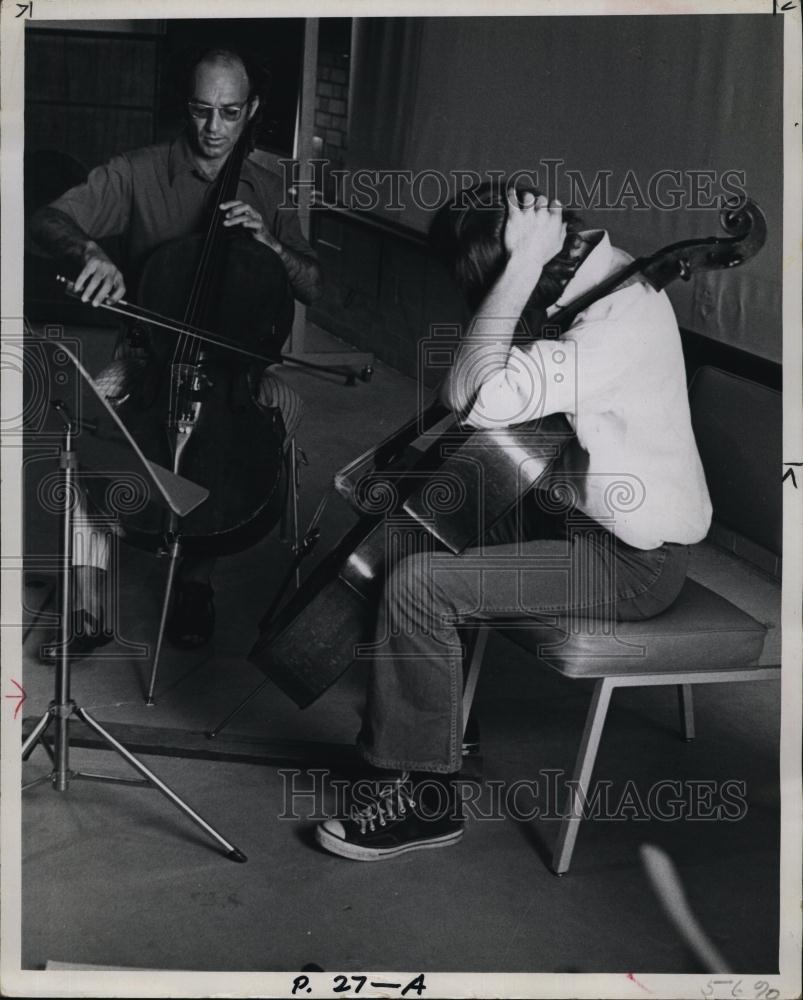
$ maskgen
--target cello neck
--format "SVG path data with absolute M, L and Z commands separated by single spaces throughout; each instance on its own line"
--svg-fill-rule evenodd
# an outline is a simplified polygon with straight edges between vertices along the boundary
M 698 271 L 729 269 L 739 266 L 755 255 L 764 245 L 767 233 L 766 219 L 760 207 L 749 198 L 744 198 L 739 204 L 723 204 L 719 214 L 720 225 L 728 235 L 684 240 L 665 247 L 650 256 L 638 258 L 617 273 L 606 279 L 551 317 L 549 323 L 565 331 L 579 313 L 615 289 L 634 274 L 639 273 L 657 291 L 661 291 L 670 283 L 678 279 L 688 281 Z
M 219 205 L 236 199 L 242 167 L 252 148 L 252 136 L 250 122 L 246 126 L 223 166 L 217 179 L 215 195 L 212 201 L 212 225 L 215 232 L 222 223 L 220 216 Z
M 597 301 L 613 291 L 624 282 L 643 269 L 649 259 L 639 258 L 585 293 L 557 312 L 547 320 L 545 326 L 555 328 L 559 328 L 561 332 L 565 332 L 579 313 Z
M 184 316 L 184 324 L 191 327 L 207 328 L 213 325 L 209 321 L 209 311 L 213 306 L 219 291 L 217 279 L 220 269 L 221 241 L 230 234 L 223 226 L 223 213 L 219 210 L 222 204 L 236 199 L 242 165 L 251 148 L 251 129 L 248 123 L 225 162 L 216 180 L 209 210 L 204 246 L 192 292 Z

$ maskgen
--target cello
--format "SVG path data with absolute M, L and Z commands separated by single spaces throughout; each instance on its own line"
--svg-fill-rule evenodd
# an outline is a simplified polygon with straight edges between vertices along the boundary
M 499 430 L 470 430 L 452 421 L 443 434 L 433 435 L 429 431 L 449 414 L 437 401 L 393 435 L 354 462 L 335 479 L 338 492 L 352 503 L 360 518 L 308 577 L 300 589 L 262 625 L 262 630 L 248 657 L 266 676 L 266 680 L 209 735 L 214 735 L 271 680 L 303 709 L 317 699 L 346 671 L 356 656 L 370 655 L 371 603 L 380 594 L 386 559 L 443 547 L 460 554 L 505 515 L 524 493 L 542 483 L 553 461 L 574 435 L 563 414 L 552 414 L 535 422 Z M 719 223 L 728 235 L 681 241 L 634 261 L 549 318 L 550 333 L 566 331 L 579 313 L 638 274 L 658 292 L 676 279 L 689 280 L 696 271 L 728 269 L 741 265 L 759 251 L 766 240 L 766 221 L 760 208 L 747 198 L 740 206 L 723 206 Z M 417 438 L 428 442 L 411 462 L 409 445 Z M 480 496 L 477 484 L 491 484 L 491 490 Z
M 276 362 L 293 320 L 293 297 L 284 267 L 276 254 L 241 230 L 224 229 L 219 205 L 236 197 L 241 166 L 249 149 L 248 129 L 237 142 L 219 175 L 206 233 L 180 237 L 158 247 L 147 260 L 140 279 L 137 302 L 152 347 L 143 380 L 116 411 L 148 457 L 210 490 L 210 499 L 179 525 L 183 553 L 216 556 L 241 552 L 266 534 L 278 520 L 283 500 L 283 455 L 284 429 L 278 410 L 266 412 L 253 401 L 252 387 L 264 363 Z M 123 537 L 132 544 L 153 551 L 164 543 L 164 527 L 148 509 L 123 523 Z M 182 333 L 170 337 L 148 320 L 150 314 L 178 320 Z M 218 343 L 191 334 L 199 329 L 219 336 Z M 224 341 L 243 347 L 243 353 L 227 350 Z
M 241 167 L 250 149 L 250 128 L 245 128 L 215 181 L 206 231 L 165 242 L 150 255 L 141 273 L 135 310 L 104 307 L 135 316 L 151 344 L 142 374 L 115 410 L 148 459 L 209 490 L 209 500 L 181 520 L 149 503 L 117 521 L 118 532 L 127 543 L 151 552 L 169 551 L 170 563 L 147 701 L 152 705 L 155 678 L 178 559 L 184 554 L 214 557 L 243 551 L 268 533 L 283 514 L 287 485 L 284 456 L 285 429 L 278 408 L 264 409 L 254 401 L 254 391 L 264 366 L 278 360 L 292 322 L 295 301 L 285 269 L 277 254 L 239 228 L 225 228 L 219 206 L 236 198 Z M 102 477 L 92 477 L 90 495 L 101 509 L 105 483 Z

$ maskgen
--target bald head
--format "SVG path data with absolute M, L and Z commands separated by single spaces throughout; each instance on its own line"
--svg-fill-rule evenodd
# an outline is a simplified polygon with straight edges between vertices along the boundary
M 196 63 L 189 78 L 188 111 L 189 136 L 195 153 L 204 172 L 213 177 L 223 164 L 259 106 L 259 98 L 252 94 L 252 84 L 243 60 L 236 54 L 228 50 L 213 50 L 206 53 Z
M 244 101 L 250 94 L 252 87 L 245 64 L 239 55 L 229 50 L 221 49 L 211 50 L 203 54 L 195 65 L 191 74 L 190 83 L 190 97 L 193 97 L 198 88 L 199 79 L 205 82 L 211 77 L 221 79 L 225 78 L 230 85 L 237 88 Z

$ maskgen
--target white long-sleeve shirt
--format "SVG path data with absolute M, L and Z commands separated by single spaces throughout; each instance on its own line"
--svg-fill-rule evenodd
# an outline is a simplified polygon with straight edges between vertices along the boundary
M 558 460 L 546 483 L 566 483 L 575 494 L 577 506 L 635 548 L 652 549 L 666 542 L 689 544 L 702 540 L 710 525 L 712 508 L 691 424 L 679 329 L 668 297 L 637 277 L 580 313 L 569 330 L 555 339 L 538 339 L 524 348 L 512 347 L 505 368 L 484 381 L 465 422 L 476 428 L 500 428 L 528 422 L 555 412 L 564 413 L 577 434 Z M 599 231 L 585 235 L 598 241 L 549 313 L 566 305 L 633 260 L 626 253 L 611 246 L 607 233 Z

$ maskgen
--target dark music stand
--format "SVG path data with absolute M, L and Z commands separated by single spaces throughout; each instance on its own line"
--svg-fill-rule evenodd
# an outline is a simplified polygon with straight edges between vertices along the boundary
M 152 500 L 177 516 L 186 515 L 206 499 L 209 491 L 147 460 L 129 433 L 78 359 L 64 344 L 37 337 L 40 342 L 49 343 L 69 358 L 82 381 L 87 384 L 111 422 L 102 428 L 99 421 L 87 422 L 75 417 L 61 400 L 51 400 L 51 404 L 62 420 L 63 428 L 59 457 L 62 496 L 59 591 L 60 630 L 54 699 L 22 744 L 22 760 L 26 761 L 39 743 L 54 765 L 49 773 L 23 785 L 24 790 L 49 780 L 58 792 L 67 792 L 71 779 L 79 779 L 156 788 L 180 810 L 222 847 L 227 857 L 233 861 L 246 862 L 246 856 L 220 834 L 116 739 L 82 707 L 71 698 L 69 645 L 71 636 L 73 517 L 76 493 L 75 475 L 78 465 L 72 440 L 80 428 L 96 434 L 105 442 L 106 454 L 114 456 L 114 468 L 133 467 L 149 488 Z M 141 779 L 74 771 L 69 768 L 69 725 L 73 716 L 82 721 L 141 775 Z M 43 739 L 52 721 L 56 724 L 52 749 Z

